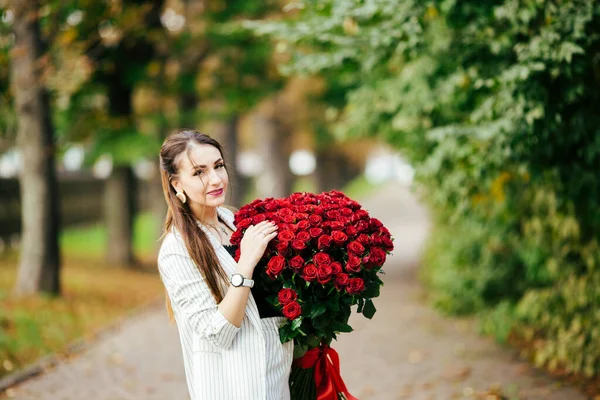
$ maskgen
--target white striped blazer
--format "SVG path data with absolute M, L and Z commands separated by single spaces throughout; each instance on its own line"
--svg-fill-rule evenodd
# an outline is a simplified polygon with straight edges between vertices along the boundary
M 166 235 L 161 245 L 158 257 L 159 272 L 171 302 L 180 337 L 187 383 L 192 400 L 232 400 L 289 399 L 288 379 L 293 355 L 293 343 L 280 344 L 276 323 L 266 324 L 260 318 L 256 304 L 251 293 L 246 308 L 246 314 L 239 328 L 230 323 L 219 310 L 215 301 L 195 264 L 192 260 L 179 233 L 175 229 Z M 229 276 L 236 270 L 236 262 L 205 226 L 199 225 L 208 236 L 222 265 Z M 233 213 L 226 208 L 218 207 L 218 213 L 220 218 L 234 230 Z

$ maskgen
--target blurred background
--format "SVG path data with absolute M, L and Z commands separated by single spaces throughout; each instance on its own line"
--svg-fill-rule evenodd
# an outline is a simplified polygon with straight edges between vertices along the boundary
M 0 376 L 111 320 L 122 311 L 155 299 L 161 284 L 152 272 L 165 209 L 159 180 L 157 155 L 164 136 L 176 128 L 194 128 L 213 136 L 223 144 L 232 175 L 230 205 L 239 206 L 258 197 L 282 197 L 294 191 L 345 190 L 349 196 L 366 196 L 379 186 L 393 184 L 410 187 L 430 211 L 433 226 L 420 271 L 430 302 L 446 314 L 479 316 L 483 332 L 523 350 L 535 364 L 558 373 L 592 379 L 600 372 L 600 180 L 600 6 L 597 1 L 507 0 L 488 1 L 348 0 L 327 1 L 59 0 L 46 1 L 0 0 L 0 321 Z

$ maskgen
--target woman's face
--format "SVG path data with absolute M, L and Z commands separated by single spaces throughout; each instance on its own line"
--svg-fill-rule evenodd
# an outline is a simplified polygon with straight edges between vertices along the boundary
M 182 192 L 187 196 L 187 201 L 192 209 L 199 207 L 217 207 L 224 204 L 228 183 L 228 176 L 222 156 L 218 149 L 208 144 L 196 144 L 192 146 L 189 152 L 185 152 L 179 156 L 178 165 L 179 167 L 178 174 L 170 181 L 177 192 Z

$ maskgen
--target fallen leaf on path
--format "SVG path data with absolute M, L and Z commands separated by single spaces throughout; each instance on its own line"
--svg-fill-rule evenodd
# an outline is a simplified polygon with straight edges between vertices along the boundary
M 467 366 L 462 367 L 453 367 L 446 370 L 443 375 L 444 379 L 457 382 L 462 381 L 469 377 L 471 374 L 471 368 Z
M 401 389 L 398 395 L 399 398 L 401 399 L 406 398 L 412 396 L 413 392 L 413 388 L 412 385 L 408 384 L 407 384 Z

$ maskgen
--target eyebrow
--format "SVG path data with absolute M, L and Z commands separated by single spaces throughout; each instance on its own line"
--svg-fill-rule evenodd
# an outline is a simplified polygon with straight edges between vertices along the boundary
M 197 165 L 193 166 L 194 168 L 195 169 L 199 169 L 208 167 L 205 165 Z M 219 163 L 223 162 L 222 158 L 220 158 L 214 162 L 214 166 L 215 165 Z

